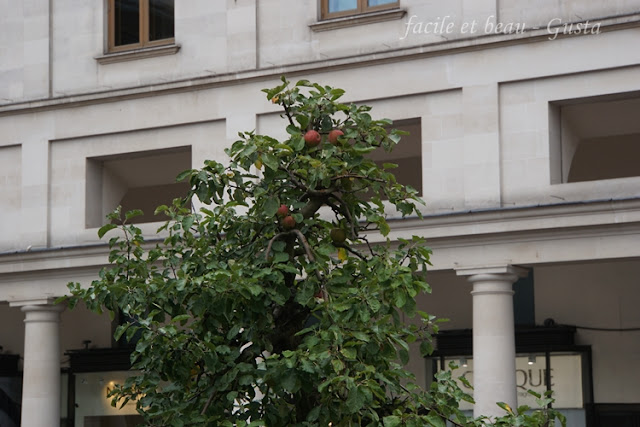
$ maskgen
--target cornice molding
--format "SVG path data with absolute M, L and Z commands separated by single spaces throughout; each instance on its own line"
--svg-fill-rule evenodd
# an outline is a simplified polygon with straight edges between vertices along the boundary
M 409 232 L 431 238 L 451 239 L 457 237 L 467 237 L 471 235 L 504 235 L 508 233 L 528 231 L 542 232 L 544 230 L 564 230 L 594 226 L 612 225 L 619 226 L 626 224 L 640 223 L 640 198 L 616 200 L 599 200 L 543 205 L 504 208 L 457 212 L 447 214 L 425 215 L 423 220 L 416 218 L 389 221 L 393 233 L 403 235 Z M 624 220 L 618 217 L 624 214 Z
M 427 245 L 435 249 L 518 243 L 564 239 L 610 237 L 617 236 L 640 235 L 640 198 L 617 201 L 599 201 L 587 203 L 504 209 L 427 217 L 423 220 L 415 219 L 397 220 L 390 222 L 392 230 L 388 237 L 393 241 L 418 235 L 427 239 Z M 0 283 L 13 277 L 32 276 L 45 277 L 64 275 L 72 271 L 96 270 L 108 264 L 109 247 L 105 242 L 73 247 L 40 249 L 35 251 L 23 251 L 0 254 Z M 148 239 L 146 245 L 149 249 L 158 243 L 159 239 Z M 387 240 L 379 236 L 369 236 L 372 242 Z M 626 215 L 623 221 L 615 216 L 620 214 Z

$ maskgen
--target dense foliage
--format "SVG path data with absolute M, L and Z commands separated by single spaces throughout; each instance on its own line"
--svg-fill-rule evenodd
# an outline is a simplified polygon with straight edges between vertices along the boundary
M 431 333 L 438 330 L 435 318 L 416 309 L 415 296 L 430 289 L 424 277 L 431 253 L 420 237 L 390 242 L 385 210 L 394 207 L 403 215 L 421 216 L 413 202 L 420 202 L 414 189 L 397 184 L 389 163 L 380 167 L 366 156 L 375 149 L 391 150 L 401 139 L 400 131 L 387 131 L 391 121 L 372 119 L 369 107 L 338 102 L 344 91 L 302 81 L 293 86 L 284 80 L 280 86 L 266 91 L 267 99 L 282 107 L 288 138 L 281 141 L 251 132 L 243 133 L 228 151 L 229 165 L 209 160 L 201 170 L 188 170 L 178 178 L 190 181 L 191 193 L 171 206 L 161 206 L 156 211 L 171 218 L 160 230 L 166 238 L 159 245 L 146 243 L 139 228 L 129 223 L 138 212 L 129 212 L 121 220 L 119 210 L 110 216 L 112 222 L 100 229 L 100 236 L 117 227 L 117 235 L 111 238 L 110 266 L 87 289 L 73 283 L 71 305 L 81 300 L 95 311 L 106 309 L 134 320 L 117 328 L 116 339 L 137 340 L 132 358 L 139 374 L 114 390 L 114 403 L 136 398 L 139 411 L 150 424 L 166 426 L 201 425 L 335 426 L 368 425 L 444 426 L 444 418 L 461 425 L 480 425 L 486 421 L 467 420 L 457 408 L 459 399 L 470 399 L 444 371 L 428 393 L 413 384 L 414 377 L 403 367 L 409 359 L 409 344 L 417 343 L 424 355 L 431 351 Z M 549 413 L 539 412 L 540 424 L 508 423 L 520 416 L 508 408 L 503 425 L 544 425 Z M 201 208 L 194 210 L 190 202 L 197 197 Z

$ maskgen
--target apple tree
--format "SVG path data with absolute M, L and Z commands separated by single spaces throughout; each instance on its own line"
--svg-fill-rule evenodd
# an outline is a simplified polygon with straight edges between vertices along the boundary
M 420 237 L 390 241 L 386 212 L 393 207 L 403 216 L 421 216 L 414 203 L 421 203 L 415 190 L 397 183 L 389 163 L 380 167 L 366 155 L 377 149 L 391 150 L 401 139 L 400 131 L 386 131 L 392 122 L 372 118 L 369 107 L 339 102 L 344 91 L 302 80 L 292 85 L 283 78 L 281 85 L 264 91 L 269 101 L 280 106 L 288 137 L 282 141 L 252 132 L 242 133 L 228 151 L 229 162 L 207 161 L 202 169 L 185 171 L 177 178 L 190 182 L 190 193 L 170 206 L 160 206 L 156 212 L 170 217 L 160 230 L 162 243 L 147 243 L 138 227 L 130 223 L 139 212 L 131 211 L 122 218 L 119 210 L 110 215 L 111 222 L 100 229 L 100 237 L 111 230 L 109 265 L 87 289 L 71 283 L 71 306 L 82 300 L 91 310 L 118 312 L 133 320 L 117 328 L 115 338 L 136 341 L 131 360 L 138 373 L 111 391 L 116 405 L 135 399 L 139 411 L 150 425 L 169 426 L 203 425 L 332 426 L 370 425 L 443 426 L 446 419 L 457 425 L 483 425 L 487 420 L 468 420 L 458 409 L 458 400 L 468 398 L 445 371 L 429 391 L 422 390 L 405 366 L 409 359 L 409 344 L 416 343 L 424 355 L 431 351 L 431 334 L 437 331 L 437 320 L 416 308 L 415 296 L 430 289 L 424 277 L 431 252 Z M 201 207 L 195 210 L 191 202 L 197 198 Z

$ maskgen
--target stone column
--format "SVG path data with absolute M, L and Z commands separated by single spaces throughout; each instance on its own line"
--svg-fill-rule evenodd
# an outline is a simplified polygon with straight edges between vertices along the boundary
M 473 283 L 472 297 L 473 301 L 473 379 L 475 404 L 474 409 L 474 416 L 484 415 L 491 417 L 504 415 L 504 410 L 497 406 L 496 402 L 505 402 L 515 409 L 517 397 L 516 391 L 515 340 L 513 309 L 513 293 L 512 286 L 520 274 L 524 274 L 524 270 L 510 266 L 466 269 L 457 270 L 457 275 L 468 276 L 469 281 Z
M 22 427 L 51 427 L 60 423 L 61 390 L 59 328 L 60 314 L 65 308 L 61 305 L 43 304 L 33 305 L 22 305 L 21 309 L 25 314 L 25 337 L 21 423 Z

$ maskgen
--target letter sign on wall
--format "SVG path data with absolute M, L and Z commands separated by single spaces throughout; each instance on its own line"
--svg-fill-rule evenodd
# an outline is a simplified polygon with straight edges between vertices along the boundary
M 553 396 L 556 400 L 554 408 L 583 408 L 582 362 L 580 355 L 552 355 L 550 359 L 551 388 L 554 392 Z M 545 356 L 538 356 L 534 361 L 528 357 L 516 357 L 516 381 L 518 400 L 518 405 L 528 405 L 534 408 L 538 407 L 533 396 L 526 391 L 532 390 L 541 395 L 547 390 Z M 464 376 L 473 386 L 473 360 L 468 358 L 466 367 L 460 367 L 453 372 L 453 378 Z M 467 402 L 461 402 L 460 409 L 465 410 L 473 410 L 473 405 Z M 459 365 L 459 358 L 445 358 L 446 370 L 450 370 L 448 365 L 450 360 Z M 465 386 L 459 379 L 457 384 L 466 392 L 473 396 L 473 391 Z

